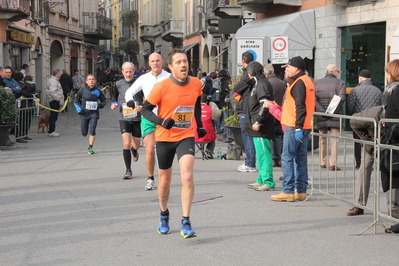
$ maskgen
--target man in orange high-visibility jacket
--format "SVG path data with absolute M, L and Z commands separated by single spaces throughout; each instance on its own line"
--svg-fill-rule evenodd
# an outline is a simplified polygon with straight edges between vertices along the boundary
M 290 59 L 286 66 L 285 71 L 288 84 L 290 84 L 286 91 L 285 98 L 283 104 L 282 111 L 281 124 L 286 126 L 283 139 L 282 168 L 284 177 L 283 182 L 283 189 L 281 193 L 277 195 L 272 195 L 271 199 L 275 201 L 287 201 L 291 202 L 297 200 L 306 200 L 306 193 L 308 177 L 307 160 L 307 154 L 308 136 L 312 128 L 312 115 L 315 109 L 315 92 L 313 83 L 305 72 L 306 65 L 304 60 L 298 56 Z

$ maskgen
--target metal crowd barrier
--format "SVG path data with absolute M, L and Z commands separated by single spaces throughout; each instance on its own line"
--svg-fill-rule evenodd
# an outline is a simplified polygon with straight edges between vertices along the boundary
M 40 99 L 36 98 L 18 98 L 15 103 L 18 111 L 18 116 L 17 114 L 15 129 L 14 128 L 15 139 L 21 139 L 32 135 L 37 134 L 38 128 L 39 113 L 40 109 L 38 104 L 35 103 Z
M 310 193 L 308 198 L 314 196 L 316 192 L 338 199 L 351 205 L 369 211 L 373 213 L 373 221 L 369 227 L 359 233 L 360 234 L 373 227 L 376 234 L 376 229 L 375 225 L 381 225 L 385 228 L 380 219 L 382 217 L 393 221 L 399 224 L 399 219 L 392 218 L 386 204 L 381 205 L 381 201 L 386 202 L 388 201 L 380 198 L 385 196 L 381 189 L 381 177 L 379 161 L 380 159 L 380 148 L 386 148 L 399 150 L 399 146 L 381 144 L 381 122 L 387 121 L 392 122 L 399 123 L 399 119 L 389 120 L 381 120 L 379 124 L 374 119 L 355 116 L 338 115 L 315 112 L 313 115 L 314 120 L 318 116 L 334 117 L 339 119 L 340 129 L 339 136 L 334 136 L 326 135 L 316 132 L 312 132 L 311 137 L 311 152 L 309 174 Z M 370 184 L 370 191 L 367 206 L 362 206 L 355 202 L 355 183 L 357 176 L 359 170 L 355 169 L 356 163 L 354 155 L 354 143 L 373 145 L 374 149 L 374 171 L 372 172 Z M 374 123 L 374 136 L 378 136 L 374 141 L 367 141 L 353 138 L 352 132 L 344 131 L 342 126 L 346 120 L 351 120 L 368 121 Z M 316 137 L 320 138 L 324 136 L 327 140 L 326 151 L 326 168 L 320 168 L 320 153 L 313 149 Z M 341 171 L 333 171 L 329 169 L 329 164 L 331 145 L 331 139 L 338 139 L 336 165 L 340 167 Z M 363 203 L 365 200 L 366 191 L 363 185 Z M 391 189 L 387 195 L 391 200 L 393 197 Z M 362 147 L 362 158 L 366 151 Z M 392 174 L 391 176 L 391 188 L 392 186 Z M 364 165 L 359 166 L 364 168 Z

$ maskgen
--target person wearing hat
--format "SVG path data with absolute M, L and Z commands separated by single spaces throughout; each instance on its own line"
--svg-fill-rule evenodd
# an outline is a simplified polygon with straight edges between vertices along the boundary
M 271 196 L 272 201 L 283 201 L 292 202 L 297 199 L 301 201 L 306 199 L 306 195 L 308 176 L 307 156 L 308 136 L 312 128 L 312 115 L 315 109 L 315 93 L 314 86 L 310 78 L 305 72 L 306 65 L 304 59 L 299 56 L 290 59 L 285 68 L 285 72 L 288 84 L 290 84 L 286 91 L 285 97 L 282 108 L 281 123 L 285 128 L 283 140 L 282 165 L 283 177 L 283 189 L 280 194 Z
M 325 113 L 333 97 L 336 95 L 341 98 L 340 102 L 335 111 L 334 114 L 343 114 L 343 104 L 346 99 L 346 86 L 344 81 L 338 78 L 340 71 L 335 64 L 329 64 L 326 68 L 326 75 L 324 78 L 320 79 L 315 82 L 316 100 L 316 112 Z M 339 137 L 340 133 L 340 122 L 339 118 L 324 116 L 316 116 L 317 125 L 319 133 L 335 137 Z M 331 155 L 329 159 L 329 169 L 335 171 L 342 170 L 336 165 L 338 146 L 338 138 L 330 138 Z M 327 138 L 325 137 L 320 137 L 319 141 L 320 151 L 320 168 L 326 168 Z
M 372 84 L 370 71 L 364 69 L 360 71 L 358 79 L 358 85 L 352 90 L 348 96 L 346 106 L 346 115 L 352 115 L 355 113 L 359 113 L 366 109 L 368 109 L 381 104 L 382 97 L 382 93 L 380 89 Z M 356 168 L 359 169 L 361 162 L 361 143 L 355 143 L 355 154 Z M 354 131 L 352 136 L 356 139 L 361 139 Z

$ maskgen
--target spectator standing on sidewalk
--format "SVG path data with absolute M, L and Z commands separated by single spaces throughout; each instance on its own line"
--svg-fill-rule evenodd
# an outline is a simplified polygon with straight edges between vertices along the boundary
M 50 108 L 54 110 L 60 110 L 60 109 L 64 102 L 64 97 L 62 88 L 59 79 L 61 75 L 61 71 L 59 69 L 55 69 L 52 71 L 52 75 L 47 82 L 47 98 L 49 102 Z M 50 111 L 48 136 L 53 137 L 59 137 L 60 135 L 59 133 L 55 132 L 56 126 L 56 122 L 58 118 L 58 113 L 60 112 L 54 111 Z
M 126 105 L 125 96 L 126 92 L 136 80 L 134 76 L 135 65 L 130 62 L 125 62 L 122 66 L 122 74 L 124 78 L 117 81 L 114 88 L 112 98 L 111 109 L 114 110 L 119 107 L 119 121 L 123 144 L 123 156 L 126 169 L 125 175 L 122 177 L 125 179 L 131 179 L 133 175 L 131 167 L 131 161 L 137 162 L 139 158 L 138 150 L 140 146 L 141 134 L 140 126 L 141 120 L 141 113 L 137 111 L 142 102 L 144 97 L 142 92 L 136 94 L 133 99 L 137 105 L 136 109 L 131 108 Z
M 268 64 L 264 66 L 264 73 L 267 79 L 270 83 L 272 85 L 274 101 L 281 107 L 286 89 L 283 81 L 277 77 L 274 73 L 274 68 L 272 64 Z M 281 126 L 280 120 L 274 119 L 275 136 L 271 141 L 271 149 L 273 156 L 273 167 L 281 167 L 281 162 L 282 140 L 283 132 Z
M 3 81 L 3 67 L 0 66 L 0 86 L 5 87 L 5 83 Z
M 212 83 L 212 87 L 209 91 L 209 94 L 211 98 L 212 96 L 212 100 L 218 107 L 220 110 L 220 93 L 221 83 L 220 78 L 219 78 L 217 73 L 215 72 L 211 72 L 209 76 L 210 76 Z M 215 129 L 217 134 L 221 133 L 220 132 L 221 118 L 215 120 Z
M 370 71 L 364 69 L 360 71 L 358 79 L 358 85 L 352 90 L 348 96 L 346 106 L 346 114 L 351 115 L 362 112 L 362 111 L 381 104 L 382 94 L 381 90 L 377 87 L 372 84 Z M 354 147 L 356 166 L 357 170 L 360 166 L 361 162 L 361 144 L 355 142 Z M 352 136 L 356 139 L 361 139 L 354 131 Z
M 369 195 L 371 175 L 373 171 L 373 167 L 375 159 L 374 156 L 374 149 L 373 145 L 363 144 L 362 148 L 362 152 L 360 168 L 357 174 L 354 193 L 355 197 L 354 202 L 359 204 L 366 207 Z M 374 134 L 374 123 L 371 121 L 367 121 L 352 119 L 350 121 L 350 125 L 353 130 L 361 140 L 369 141 L 374 142 L 377 137 Z M 362 112 L 354 114 L 352 115 L 354 116 L 366 118 L 372 118 L 378 123 L 380 119 L 384 118 L 385 114 L 385 111 L 381 105 L 379 106 L 375 106 L 371 108 L 363 110 Z M 364 209 L 356 207 L 352 207 L 347 213 L 348 216 L 360 215 L 364 213 Z
M 346 86 L 344 81 L 338 78 L 340 71 L 335 64 L 331 64 L 326 67 L 326 75 L 324 78 L 320 79 L 315 82 L 316 98 L 316 111 L 324 114 L 335 94 L 341 98 L 340 102 L 335 111 L 334 114 L 343 114 L 343 104 L 346 99 Z M 340 133 L 340 120 L 339 118 L 323 116 L 316 116 L 317 126 L 320 134 L 336 137 L 339 137 Z M 330 138 L 331 155 L 329 158 L 329 169 L 334 171 L 340 171 L 341 169 L 337 166 L 338 146 L 338 138 Z M 327 141 L 327 137 L 320 137 L 319 143 L 320 149 L 320 168 L 326 168 Z
M 79 89 L 84 87 L 85 86 L 85 82 L 83 77 L 80 75 L 78 70 L 76 69 L 74 72 L 74 76 L 72 78 L 73 82 L 73 86 L 74 94 L 76 94 L 79 90 Z
M 388 82 L 382 97 L 382 105 L 385 106 L 385 119 L 399 119 L 399 58 L 388 63 L 385 69 L 386 77 Z M 399 172 L 392 172 L 392 179 L 390 172 L 381 171 L 381 179 L 383 192 L 385 192 L 387 199 L 388 215 L 399 219 Z M 393 134 L 389 144 L 394 145 L 399 145 L 399 128 L 398 124 L 392 123 L 385 123 L 386 136 Z
M 24 78 L 29 74 L 29 65 L 25 64 L 23 64 L 21 69 L 20 72 L 22 73 Z
M 21 95 L 22 89 L 20 85 L 12 76 L 13 74 L 12 68 L 10 66 L 6 66 L 3 70 L 4 75 L 3 80 L 4 85 L 5 83 L 5 87 L 7 87 L 11 89 L 13 94 L 15 98 L 19 98 Z
M 285 67 L 285 71 L 289 86 L 286 91 L 284 102 L 282 108 L 281 124 L 286 126 L 284 133 L 282 158 L 283 182 L 283 190 L 280 194 L 271 196 L 271 199 L 275 201 L 287 201 L 291 202 L 297 200 L 305 200 L 307 187 L 308 175 L 307 154 L 308 136 L 312 128 L 312 116 L 315 109 L 315 93 L 313 83 L 307 74 L 305 74 L 306 62 L 299 56 L 290 59 Z
M 248 64 L 254 60 L 253 54 L 249 52 L 244 52 L 242 55 L 242 69 L 243 73 L 241 78 L 239 82 L 234 85 L 234 91 L 242 96 L 241 101 L 236 102 L 236 110 L 239 114 L 240 118 L 240 124 L 241 132 L 245 131 L 244 130 L 246 117 L 245 109 L 246 110 L 248 102 L 250 87 L 247 83 L 249 79 L 247 72 L 247 68 Z M 242 134 L 242 138 L 243 140 L 246 157 L 244 164 L 238 166 L 236 171 L 243 172 L 256 172 L 256 158 L 255 149 L 254 145 L 253 138 L 243 133 Z
M 264 106 L 264 101 L 273 101 L 273 90 L 272 86 L 265 76 L 263 71 L 263 67 L 258 61 L 251 61 L 247 67 L 247 73 L 250 79 L 248 82 L 250 86 L 250 95 L 248 102 L 246 113 L 246 118 L 244 132 L 247 135 L 252 137 L 254 142 L 256 154 L 256 162 L 258 166 L 258 176 L 255 182 L 248 185 L 248 188 L 258 191 L 274 191 L 275 183 L 273 180 L 273 175 L 272 156 L 270 146 L 270 141 L 274 136 L 274 118 Z
M 73 87 L 73 82 L 72 78 L 68 73 L 67 69 L 63 69 L 63 72 L 61 76 L 60 77 L 59 81 L 61 85 L 63 92 L 65 102 L 66 101 L 69 93 L 72 91 Z M 66 112 L 68 110 L 67 106 L 66 106 L 64 111 Z

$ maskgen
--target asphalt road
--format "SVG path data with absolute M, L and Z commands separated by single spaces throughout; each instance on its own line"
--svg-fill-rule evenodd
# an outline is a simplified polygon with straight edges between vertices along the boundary
M 106 109 L 102 110 L 98 128 L 94 155 L 87 155 L 87 138 L 81 137 L 78 117 L 71 108 L 69 112 L 60 114 L 56 129 L 62 136 L 53 138 L 41 133 L 34 135 L 32 140 L 25 144 L 0 148 L 0 265 L 211 265 L 397 265 L 399 257 L 398 249 L 399 239 L 397 235 L 385 234 L 382 226 L 377 225 L 375 235 L 373 228 L 360 235 L 353 235 L 367 228 L 373 221 L 373 215 L 369 212 L 357 217 L 349 217 L 345 215 L 351 206 L 334 198 L 317 193 L 303 204 L 274 202 L 270 200 L 270 195 L 280 192 L 258 192 L 247 188 L 247 184 L 255 181 L 257 173 L 240 173 L 234 169 L 244 161 L 220 160 L 202 161 L 198 152 L 195 163 L 195 173 L 196 195 L 190 220 L 199 237 L 184 240 L 179 231 L 181 217 L 179 169 L 176 160 L 174 165 L 170 199 L 171 231 L 170 235 L 159 235 L 156 231 L 159 213 L 156 191 L 145 191 L 146 173 L 144 162 L 145 148 L 139 150 L 140 160 L 133 164 L 133 180 L 122 180 L 125 169 L 122 156 L 122 146 L 116 113 Z M 276 190 L 281 190 L 281 168 L 275 168 L 274 176 L 277 184 Z M 226 151 L 227 144 L 218 141 L 216 148 Z M 387 226 L 393 222 L 386 220 Z

